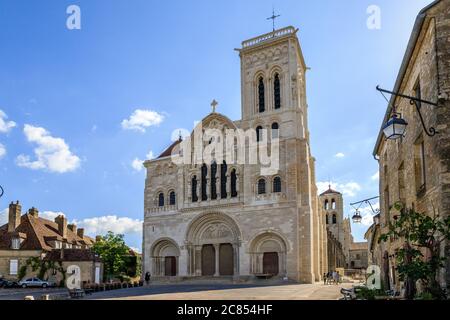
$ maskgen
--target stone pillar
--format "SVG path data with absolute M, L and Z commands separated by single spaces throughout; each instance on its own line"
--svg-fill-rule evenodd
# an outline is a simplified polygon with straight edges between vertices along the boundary
M 227 199 L 230 199 L 231 197 L 231 178 L 230 174 L 227 173 L 226 178 L 227 176 L 226 191 L 227 195 Z
M 180 255 L 181 256 L 177 257 L 177 267 L 178 275 L 180 276 L 184 276 L 188 275 L 189 269 L 188 264 L 189 266 L 188 258 L 189 260 L 188 248 L 186 247 L 181 250 Z
M 215 273 L 214 275 L 215 277 L 220 276 L 219 268 L 220 258 L 220 244 L 214 244 L 215 254 Z
M 239 274 L 239 247 L 237 244 L 233 244 L 233 272 L 234 276 L 238 276 Z
M 200 276 L 202 274 L 201 265 L 201 254 L 202 246 L 198 245 L 199 246 L 195 246 L 194 266 L 195 274 L 196 276 Z

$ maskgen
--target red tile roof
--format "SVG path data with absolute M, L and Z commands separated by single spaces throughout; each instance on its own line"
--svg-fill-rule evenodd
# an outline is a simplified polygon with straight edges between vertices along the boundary
M 328 194 L 341 194 L 341 193 L 332 189 L 331 190 L 331 186 L 329 186 L 329 189 L 324 192 L 320 194 L 320 196 Z
M 53 249 L 50 242 L 56 240 L 78 245 L 91 245 L 96 241 L 88 236 L 80 237 L 69 229 L 67 229 L 67 236 L 64 240 L 58 229 L 58 224 L 52 221 L 39 217 L 28 214 L 21 215 L 21 221 L 14 233 L 8 233 L 8 223 L 0 227 L 0 250 L 6 250 L 11 249 L 11 241 L 13 237 L 17 236 L 17 233 L 21 233 L 26 235 L 26 237 L 23 241 L 20 248 L 22 250 L 40 250 L 49 251 Z
M 175 147 L 183 140 L 181 138 L 174 142 L 158 156 L 158 159 L 161 158 L 167 157 L 172 155 L 172 152 Z

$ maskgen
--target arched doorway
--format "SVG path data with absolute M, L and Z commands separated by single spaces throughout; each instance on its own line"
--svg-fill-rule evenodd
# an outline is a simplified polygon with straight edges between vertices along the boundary
M 176 276 L 177 272 L 176 263 L 176 257 L 172 256 L 168 256 L 164 258 L 165 262 L 165 276 Z
M 279 260 L 278 253 L 276 252 L 264 252 L 263 255 L 263 273 L 265 274 L 274 276 L 279 274 Z
M 285 241 L 279 234 L 269 231 L 270 232 L 265 232 L 258 235 L 250 242 L 250 273 L 256 275 L 285 276 L 286 274 L 286 260 L 287 246 Z
M 219 261 L 220 261 L 219 270 L 220 275 L 233 275 L 234 271 L 233 270 L 234 261 L 233 252 L 233 246 L 230 244 L 221 244 L 220 246 Z
M 152 275 L 157 276 L 176 276 L 178 273 L 178 262 L 180 254 L 179 248 L 176 243 L 172 239 L 164 238 L 156 241 L 153 245 L 151 250 L 152 266 Z
M 187 228 L 186 239 L 186 246 L 188 254 L 188 274 L 195 276 L 230 276 L 239 274 L 239 254 L 240 232 L 238 227 L 234 220 L 227 215 L 220 213 L 206 213 L 200 215 L 193 220 Z

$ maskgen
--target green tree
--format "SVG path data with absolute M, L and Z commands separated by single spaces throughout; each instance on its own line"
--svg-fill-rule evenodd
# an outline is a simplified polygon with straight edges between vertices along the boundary
M 405 295 L 407 299 L 413 299 L 416 292 L 416 288 L 415 284 L 417 280 L 421 280 L 424 286 L 424 291 L 430 294 L 436 299 L 440 299 L 445 298 L 445 291 L 442 290 L 437 280 L 438 272 L 440 268 L 444 267 L 445 257 L 441 257 L 440 253 L 441 243 L 450 239 L 450 217 L 443 218 L 435 214 L 432 217 L 424 213 L 419 213 L 412 209 L 406 209 L 402 203 L 396 203 L 394 207 L 399 213 L 394 222 L 389 224 L 389 231 L 381 235 L 379 241 L 387 241 L 392 238 L 397 239 L 402 239 L 404 242 L 402 247 L 396 252 L 397 268 L 400 280 L 405 282 Z
M 129 253 L 129 249 L 126 245 L 124 239 L 124 235 L 120 234 L 114 234 L 113 232 L 109 232 L 104 236 L 99 238 L 95 243 L 93 247 L 93 251 L 100 256 L 104 265 L 104 279 L 111 279 L 122 276 L 123 271 L 126 263 L 125 260 L 126 255 Z

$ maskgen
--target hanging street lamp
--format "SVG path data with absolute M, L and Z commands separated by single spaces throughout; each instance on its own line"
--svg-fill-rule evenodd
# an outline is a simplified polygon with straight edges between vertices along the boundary
M 359 210 L 356 210 L 355 214 L 352 217 L 352 221 L 357 224 L 362 222 L 362 217 Z
M 387 139 L 394 140 L 404 136 L 406 131 L 406 128 L 408 124 L 405 120 L 401 118 L 400 114 L 396 112 L 396 106 L 392 104 L 392 115 L 388 121 L 384 125 L 382 129 L 384 134 Z M 388 103 L 390 103 L 383 93 L 390 94 L 397 97 L 409 99 L 410 105 L 415 105 L 418 114 L 423 128 L 425 132 L 428 136 L 432 137 L 438 133 L 434 127 L 427 128 L 424 121 L 421 111 L 421 105 L 425 104 L 437 107 L 439 103 L 432 102 L 415 97 L 410 96 L 406 95 L 396 92 L 389 91 L 381 88 L 378 86 L 375 88 L 381 93 Z
M 383 132 L 384 134 L 387 139 L 395 140 L 404 136 L 408 123 L 397 114 L 395 113 L 383 127 Z
M 357 202 L 351 203 L 349 204 L 355 209 L 355 213 L 352 217 L 352 221 L 356 224 L 358 224 L 362 222 L 362 217 L 360 211 L 361 206 L 364 204 L 368 204 L 370 208 L 374 215 L 376 215 L 380 213 L 380 209 L 375 209 L 372 204 L 371 201 L 379 198 L 379 196 L 378 196 L 366 199 Z

